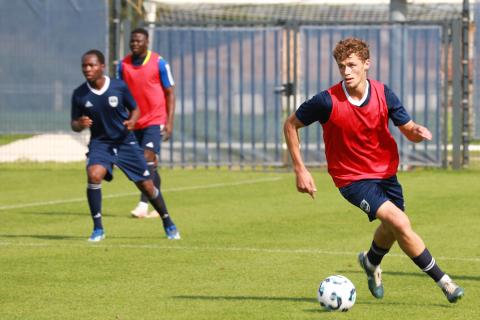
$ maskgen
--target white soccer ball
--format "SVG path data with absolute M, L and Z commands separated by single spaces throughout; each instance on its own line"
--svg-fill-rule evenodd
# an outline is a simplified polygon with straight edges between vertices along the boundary
M 328 277 L 321 282 L 317 292 L 318 300 L 321 306 L 330 311 L 340 311 L 345 312 L 352 308 L 355 303 L 356 297 L 356 291 L 355 287 L 351 281 L 347 278 L 343 276 L 339 275 L 334 275 Z

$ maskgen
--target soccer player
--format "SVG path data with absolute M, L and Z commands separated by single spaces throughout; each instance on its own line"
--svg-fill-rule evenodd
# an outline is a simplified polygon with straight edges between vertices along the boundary
M 82 55 L 82 71 L 86 81 L 72 92 L 71 127 L 73 131 L 78 132 L 90 127 L 91 136 L 88 148 L 86 168 L 88 177 L 87 196 L 89 206 L 94 225 L 92 234 L 88 240 L 92 242 L 97 242 L 106 238 L 102 222 L 102 199 L 101 186 L 102 180 L 111 181 L 113 177 L 113 164 L 121 169 L 149 200 L 152 205 L 161 215 L 164 229 L 168 239 L 180 239 L 180 234 L 168 213 L 163 198 L 158 189 L 154 185 L 141 150 L 132 131 L 139 116 L 139 111 L 136 107 L 136 103 L 127 87 L 123 81 L 110 78 L 104 75 L 105 65 L 104 55 L 99 50 L 91 50 Z
M 369 49 L 365 42 L 356 38 L 348 38 L 338 42 L 333 53 L 343 80 L 330 88 L 317 94 L 300 105 L 296 111 L 288 117 L 284 125 L 284 133 L 296 176 L 297 190 L 302 193 L 308 193 L 313 199 L 317 190 L 314 180 L 305 166 L 300 154 L 298 129 L 317 121 L 322 125 L 328 171 L 343 197 L 366 213 L 369 221 L 380 220 L 380 224 L 374 233 L 370 249 L 358 255 L 358 260 L 368 279 L 368 286 L 371 293 L 375 298 L 383 298 L 384 290 L 381 278 L 380 262 L 396 241 L 407 256 L 436 282 L 450 302 L 455 302 L 464 295 L 464 289 L 460 287 L 446 274 L 442 271 L 418 234 L 413 231 L 408 217 L 404 212 L 404 201 L 401 187 L 396 176 L 399 160 L 397 146 L 388 128 L 388 122 L 390 118 L 405 137 L 414 143 L 432 139 L 431 131 L 412 120 L 395 94 L 384 84 L 366 77 L 370 66 Z
M 132 30 L 130 37 L 130 46 L 131 54 L 127 55 L 119 65 L 117 72 L 117 77 L 124 80 L 127 84 L 133 96 L 138 103 L 141 115 L 134 128 L 134 133 L 144 151 L 144 155 L 155 185 L 160 191 L 161 180 L 157 170 L 161 141 L 167 141 L 170 137 L 173 129 L 175 102 L 174 82 L 168 62 L 156 53 L 148 49 L 149 40 L 147 30 L 140 28 Z M 136 207 L 131 212 L 132 216 L 138 218 L 148 218 L 157 217 L 158 213 L 154 211 L 149 213 L 146 195 L 141 194 L 140 200 Z

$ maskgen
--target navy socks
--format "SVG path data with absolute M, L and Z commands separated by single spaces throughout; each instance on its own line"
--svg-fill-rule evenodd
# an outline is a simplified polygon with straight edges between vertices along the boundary
M 169 215 L 165 202 L 161 193 L 157 188 L 154 196 L 150 201 L 150 202 L 155 209 L 159 214 L 162 220 L 164 227 L 168 227 L 174 224 Z
M 155 187 L 160 190 L 160 188 L 161 180 L 157 170 L 157 166 L 155 166 L 153 162 L 148 162 L 147 165 L 150 175 L 153 181 Z M 140 201 L 143 202 L 147 203 L 149 200 L 147 196 L 142 193 L 141 196 Z
M 371 246 L 367 254 L 367 256 L 370 263 L 375 266 L 380 265 L 381 262 L 383 258 L 389 251 L 389 249 L 380 248 L 373 240 Z
M 425 249 L 419 256 L 412 258 L 413 262 L 424 272 L 426 273 L 436 282 L 440 281 L 445 274 L 437 265 L 435 260 L 427 249 L 425 247 Z
M 101 184 L 96 184 L 88 183 L 87 190 L 87 197 L 91 215 L 93 220 L 94 229 L 103 229 L 102 220 L 101 208 L 102 204 L 102 199 Z

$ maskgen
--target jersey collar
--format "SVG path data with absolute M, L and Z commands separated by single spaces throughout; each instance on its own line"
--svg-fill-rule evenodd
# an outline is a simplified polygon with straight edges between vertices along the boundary
M 107 91 L 109 87 L 110 82 L 110 78 L 109 77 L 104 75 L 105 81 L 104 86 L 100 89 L 98 90 L 90 86 L 88 82 L 86 82 L 87 85 L 91 92 L 97 95 L 101 95 Z
M 136 67 L 138 67 L 146 65 L 149 61 L 152 54 L 153 53 L 149 50 L 147 50 L 147 53 L 143 59 L 143 60 L 140 64 L 140 59 L 134 59 L 134 57 L 132 54 L 131 60 L 132 64 Z
M 369 95 L 370 85 L 368 79 L 365 92 L 363 96 L 360 100 L 356 100 L 351 97 L 348 92 L 345 86 L 345 82 L 343 80 L 342 83 L 342 88 L 349 102 L 354 105 L 358 107 L 362 106 L 367 99 Z

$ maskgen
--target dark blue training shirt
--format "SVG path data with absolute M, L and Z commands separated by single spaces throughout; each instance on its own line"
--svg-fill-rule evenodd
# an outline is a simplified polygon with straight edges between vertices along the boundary
M 108 142 L 119 142 L 123 141 L 130 131 L 127 130 L 123 123 L 129 116 L 129 111 L 136 109 L 136 102 L 124 82 L 117 79 L 111 79 L 105 76 L 106 80 L 104 87 L 99 91 L 90 87 L 87 81 L 73 91 L 71 106 L 71 119 L 74 120 L 87 115 L 93 122 L 91 129 L 91 140 L 100 140 Z
M 330 116 L 332 109 L 332 100 L 329 93 L 325 90 L 317 94 L 300 105 L 295 114 L 297 118 L 306 126 L 307 126 L 314 122 L 318 121 L 323 124 L 327 122 Z M 397 127 L 408 123 L 411 119 L 406 110 L 396 95 L 388 86 L 384 85 L 386 101 L 388 109 L 389 117 Z M 369 91 L 366 99 L 360 107 L 367 105 L 370 99 L 370 90 L 371 86 L 369 86 Z

